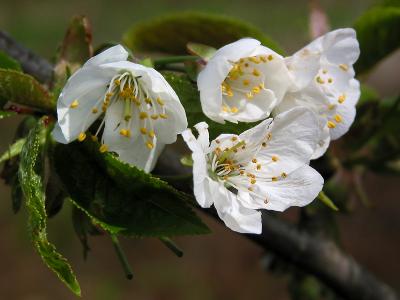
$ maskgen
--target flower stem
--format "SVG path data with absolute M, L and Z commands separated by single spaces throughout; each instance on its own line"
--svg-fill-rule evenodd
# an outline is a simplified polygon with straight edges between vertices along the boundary
M 122 266 L 124 270 L 126 278 L 130 281 L 133 277 L 133 273 L 130 266 L 125 254 L 122 248 L 116 235 L 112 234 L 111 233 L 111 238 L 116 252 Z
M 183 251 L 170 239 L 166 237 L 162 237 L 158 239 L 168 248 L 178 257 L 182 257 L 183 255 Z
M 317 198 L 322 201 L 322 202 L 333 210 L 337 211 L 339 210 L 338 208 L 330 198 L 322 191 L 318 194 Z
M 176 63 L 181 63 L 187 61 L 193 61 L 199 59 L 199 57 L 190 55 L 186 55 L 182 56 L 173 56 L 160 58 L 156 59 L 153 61 L 155 68 L 161 68 L 165 66 L 166 65 Z

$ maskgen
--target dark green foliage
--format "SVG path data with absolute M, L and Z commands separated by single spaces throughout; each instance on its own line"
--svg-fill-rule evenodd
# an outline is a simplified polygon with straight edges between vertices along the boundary
M 399 48 L 400 44 L 400 7 L 394 6 L 383 7 L 379 6 L 370 9 L 358 19 L 354 25 L 360 45 L 361 52 L 360 57 L 355 66 L 357 72 L 359 73 L 367 71 L 392 52 Z
M 85 212 L 97 223 L 106 230 L 114 233 L 141 237 L 150 236 L 157 237 L 208 233 L 209 230 L 195 214 L 187 201 L 186 196 L 174 189 L 166 183 L 132 166 L 120 161 L 111 153 L 103 154 L 99 153 L 97 144 L 87 140 L 84 144 L 76 143 L 65 145 L 56 145 L 54 160 L 56 170 L 71 197 L 81 210 Z
M 29 134 L 22 150 L 19 171 L 19 179 L 24 196 L 29 217 L 28 223 L 31 236 L 34 246 L 48 267 L 55 272 L 60 279 L 77 295 L 81 293 L 79 285 L 66 259 L 57 252 L 55 246 L 48 242 L 46 230 L 46 213 L 44 188 L 43 184 L 44 172 L 44 158 L 46 138 L 48 131 L 46 127 L 47 121 L 45 117 L 40 120 L 38 124 Z
M 2 51 L 0 51 L 0 68 L 6 69 L 10 69 L 18 71 L 21 71 L 21 67 L 19 63 L 20 62 L 18 62 L 6 54 Z
M 49 93 L 32 77 L 29 75 L 13 70 L 0 69 L 0 109 L 7 101 L 11 101 L 20 104 L 43 110 L 52 110 L 56 104 L 51 101 Z
M 92 36 L 91 27 L 87 18 L 83 16 L 75 16 L 70 23 L 62 44 L 59 51 L 58 60 L 61 61 L 65 61 L 71 64 L 75 63 L 78 64 L 82 64 L 92 56 L 93 49 L 91 44 L 92 42 Z
M 230 17 L 218 15 L 213 15 L 195 12 L 188 12 L 170 15 L 140 23 L 135 25 L 127 32 L 123 35 L 123 41 L 129 48 L 135 52 L 139 51 L 146 52 L 162 52 L 170 54 L 183 54 L 187 53 L 186 45 L 190 42 L 203 44 L 218 48 L 244 37 L 252 37 L 261 41 L 262 44 L 280 53 L 282 53 L 277 44 L 264 35 L 262 31 L 255 27 L 244 22 Z
M 254 123 L 240 123 L 236 124 L 229 122 L 223 124 L 217 123 L 207 118 L 202 111 L 199 95 L 196 85 L 191 82 L 188 76 L 169 72 L 164 72 L 163 75 L 178 95 L 185 109 L 188 121 L 188 127 L 192 127 L 199 122 L 205 121 L 209 124 L 210 139 L 216 138 L 219 134 L 226 133 L 238 134 L 254 126 Z

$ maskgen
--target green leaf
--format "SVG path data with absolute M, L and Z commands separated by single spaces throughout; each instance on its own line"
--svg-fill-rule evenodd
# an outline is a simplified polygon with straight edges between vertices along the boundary
M 55 107 L 55 103 L 52 103 L 51 98 L 47 90 L 31 76 L 14 70 L 0 69 L 0 109 L 8 101 L 44 110 L 51 110 Z
M 59 52 L 59 61 L 65 61 L 71 64 L 82 64 L 86 62 L 93 54 L 92 42 L 92 32 L 90 24 L 88 19 L 84 16 L 76 16 L 72 18 L 70 23 Z
M 110 153 L 101 154 L 96 143 L 87 140 L 83 143 L 74 143 L 67 145 L 57 144 L 54 153 L 55 168 L 75 204 L 92 218 L 94 222 L 100 221 L 107 231 L 131 236 L 150 236 L 154 237 L 201 234 L 208 233 L 209 230 L 196 215 L 188 203 L 185 196 L 164 182 L 132 166 L 122 162 Z M 112 232 L 110 226 L 120 230 Z
M 10 145 L 8 150 L 0 156 L 0 164 L 14 157 L 19 155 L 21 152 L 22 148 L 25 143 L 26 138 L 22 138 L 20 139 L 19 139 L 11 145 Z
M 217 123 L 207 118 L 202 111 L 200 102 L 199 93 L 196 86 L 192 83 L 187 75 L 185 75 L 169 72 L 163 72 L 163 75 L 168 82 L 172 87 L 180 98 L 181 102 L 185 109 L 188 121 L 188 127 L 192 127 L 199 122 L 206 121 L 209 126 L 210 138 L 213 139 L 223 133 L 239 134 L 255 125 L 255 123 L 241 123 L 235 124 L 228 121 L 224 124 Z
M 0 68 L 6 69 L 10 69 L 18 71 L 21 71 L 21 67 L 19 63 L 15 60 L 2 51 L 0 51 Z
M 26 201 L 26 205 L 29 217 L 28 223 L 33 244 L 47 266 L 77 295 L 81 294 L 80 288 L 71 268 L 66 259 L 60 254 L 56 250 L 55 246 L 48 242 L 46 230 L 46 219 L 45 198 L 43 182 L 44 164 L 44 147 L 48 131 L 46 127 L 47 120 L 43 117 L 37 125 L 29 134 L 21 152 L 21 159 L 19 171 L 19 179 L 24 196 Z
M 276 43 L 264 35 L 262 31 L 255 27 L 242 21 L 230 17 L 194 12 L 185 12 L 161 17 L 134 25 L 132 28 L 123 35 L 123 41 L 128 47 L 134 51 L 153 52 L 162 52 L 172 54 L 184 54 L 188 52 L 186 48 L 188 43 L 199 43 L 218 48 L 244 37 L 252 37 L 261 41 L 262 44 L 280 53 L 283 53 Z
M 6 118 L 16 115 L 16 113 L 11 111 L 0 111 L 0 120 Z
M 375 65 L 382 59 L 393 52 L 400 47 L 400 7 L 392 6 L 383 7 L 379 6 L 370 9 L 357 20 L 354 26 L 357 32 L 357 37 L 359 41 L 361 50 L 360 57 L 355 66 L 357 72 L 363 72 L 367 71 Z
M 330 208 L 335 211 L 336 211 L 340 210 L 338 208 L 330 198 L 322 191 L 318 194 L 317 198 L 323 202 L 321 203 L 323 203 Z
M 203 44 L 195 43 L 188 43 L 187 46 L 188 51 L 192 54 L 200 57 L 204 60 L 207 61 L 214 55 L 217 50 L 217 49 L 214 48 Z

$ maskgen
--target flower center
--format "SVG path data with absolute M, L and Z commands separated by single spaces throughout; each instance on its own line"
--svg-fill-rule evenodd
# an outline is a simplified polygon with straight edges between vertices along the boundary
M 264 77 L 259 68 L 264 64 L 274 59 L 272 55 L 260 55 L 240 59 L 240 61 L 232 62 L 232 67 L 228 75 L 222 83 L 221 87 L 223 98 L 221 110 L 226 113 L 234 114 L 240 111 L 241 106 L 245 106 L 243 102 L 240 106 L 240 100 L 245 99 L 250 101 L 263 90 L 265 89 Z
M 155 123 L 169 118 L 166 113 L 164 100 L 150 92 L 141 81 L 141 76 L 135 76 L 130 72 L 124 72 L 113 77 L 107 86 L 106 93 L 99 100 L 90 112 L 96 115 L 105 114 L 112 104 L 119 102 L 124 106 L 120 117 L 121 120 L 115 129 L 123 137 L 128 139 L 132 137 L 132 130 L 137 130 L 147 148 L 150 150 L 154 148 L 156 136 L 155 127 Z M 96 139 L 105 123 L 105 116 L 93 138 Z M 108 147 L 104 143 L 104 138 L 102 138 L 102 152 L 107 151 Z

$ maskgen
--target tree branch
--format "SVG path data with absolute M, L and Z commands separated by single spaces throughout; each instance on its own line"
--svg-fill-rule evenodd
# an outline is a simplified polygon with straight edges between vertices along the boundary
M 305 271 L 316 276 L 339 295 L 346 299 L 357 300 L 394 300 L 398 299 L 394 291 L 384 283 L 380 281 L 357 263 L 353 258 L 343 252 L 333 242 L 300 230 L 296 227 L 278 218 L 267 212 L 263 212 L 263 230 L 261 235 L 242 235 L 258 244 L 263 248 L 270 251 Z M 52 75 L 52 66 L 45 60 L 37 56 L 14 41 L 6 33 L 0 32 L 0 48 L 11 56 L 20 61 L 25 72 L 30 74 L 42 82 L 49 83 Z M 180 180 L 175 180 L 171 177 L 168 181 L 177 188 L 192 195 L 192 185 L 190 176 L 183 176 L 191 173 L 190 168 L 183 167 L 179 162 L 179 155 L 168 146 L 159 160 L 155 173 L 165 176 L 181 176 Z M 219 220 L 214 209 L 207 210 L 207 212 Z
M 0 50 L 6 53 L 10 56 L 19 61 L 21 65 L 24 72 L 29 74 L 33 76 L 40 82 L 44 84 L 50 85 L 53 77 L 53 66 L 45 59 L 37 55 L 17 42 L 6 33 L 0 30 Z
M 314 275 L 325 284 L 334 290 L 338 295 L 350 300 L 394 300 L 398 299 L 394 291 L 387 285 L 379 280 L 356 262 L 352 257 L 344 253 L 334 242 L 299 229 L 295 226 L 284 221 L 276 217 L 267 211 L 262 211 L 262 217 L 263 223 L 262 230 L 262 234 L 258 235 L 249 234 L 244 236 L 283 259 L 293 264 L 301 270 Z M 190 168 L 185 167 L 180 164 L 178 155 L 171 148 L 166 148 L 163 154 L 160 158 L 155 170 L 156 174 L 163 175 L 165 180 L 178 189 L 192 195 L 192 180 L 190 176 L 182 177 L 176 181 L 171 175 L 181 176 L 190 174 Z M 206 209 L 207 213 L 220 221 L 216 213 L 215 209 Z

